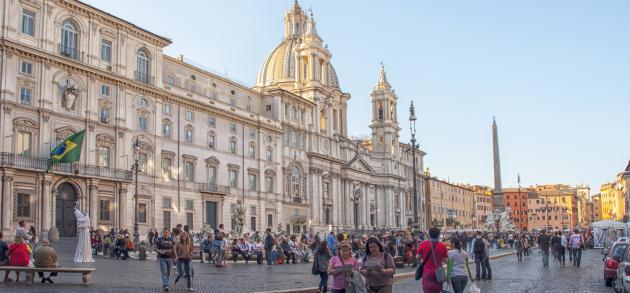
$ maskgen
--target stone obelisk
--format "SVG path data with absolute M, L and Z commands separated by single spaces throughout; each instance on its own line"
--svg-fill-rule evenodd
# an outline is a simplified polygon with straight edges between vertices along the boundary
M 493 148 L 494 170 L 494 179 L 493 202 L 493 211 L 505 211 L 504 200 L 504 194 L 502 190 L 500 164 L 499 147 L 497 126 L 495 118 L 493 117 L 492 131 L 493 137 Z

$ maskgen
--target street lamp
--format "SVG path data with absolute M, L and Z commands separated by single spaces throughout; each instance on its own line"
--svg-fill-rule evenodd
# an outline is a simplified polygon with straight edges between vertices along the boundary
M 411 100 L 410 111 L 410 115 L 409 119 L 410 123 L 411 141 L 412 153 L 412 167 L 413 195 L 413 199 L 414 207 L 413 205 L 414 223 L 414 229 L 419 224 L 418 216 L 418 205 L 416 175 L 417 177 L 416 162 L 415 153 L 416 145 L 416 141 L 415 136 L 416 132 L 415 123 L 417 119 L 415 113 L 415 109 L 412 101 Z
M 139 136 L 136 136 L 132 146 L 133 146 L 133 153 L 134 163 L 133 167 L 135 175 L 135 181 L 134 204 L 134 230 L 133 235 L 134 239 L 134 243 L 139 244 L 138 215 L 138 183 L 139 165 L 140 147 Z
M 358 234 L 358 209 L 359 201 L 361 197 L 361 190 L 359 189 L 355 189 L 353 194 L 354 212 L 354 213 L 355 233 Z

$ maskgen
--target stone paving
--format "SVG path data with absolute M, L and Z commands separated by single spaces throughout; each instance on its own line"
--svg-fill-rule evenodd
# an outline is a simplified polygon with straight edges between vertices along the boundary
M 524 258 L 522 263 L 518 263 L 515 255 L 508 256 L 491 261 L 492 275 L 493 279 L 489 281 L 478 281 L 481 292 L 509 292 L 546 293 L 611 293 L 615 290 L 604 286 L 602 256 L 599 250 L 591 249 L 583 252 L 580 268 L 571 266 L 567 257 L 567 267 L 560 267 L 550 256 L 550 267 L 543 269 L 541 256 L 536 249 L 529 258 Z M 422 292 L 420 283 L 412 279 L 407 279 L 396 283 L 393 291 L 402 293 L 409 292 Z M 473 265 L 471 269 L 475 270 Z

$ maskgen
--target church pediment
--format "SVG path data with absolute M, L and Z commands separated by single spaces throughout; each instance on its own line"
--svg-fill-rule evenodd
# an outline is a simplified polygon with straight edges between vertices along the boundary
M 368 173 L 374 173 L 374 172 L 373 168 L 362 158 L 357 156 L 354 158 L 346 164 L 345 163 L 344 168 L 352 169 L 355 170 Z

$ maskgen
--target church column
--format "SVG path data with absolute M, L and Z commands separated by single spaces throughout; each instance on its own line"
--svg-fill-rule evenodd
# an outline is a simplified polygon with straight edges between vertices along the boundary
M 384 205 L 385 215 L 384 213 L 385 219 L 385 226 L 389 228 L 390 226 L 391 228 L 391 215 L 393 212 L 393 208 L 391 204 L 390 197 L 391 196 L 390 192 L 391 190 L 389 186 L 385 186 L 384 191 L 384 197 L 383 195 L 384 201 Z
M 52 176 L 44 175 L 42 182 L 42 211 L 41 230 L 43 235 L 47 235 L 42 239 L 48 239 L 48 230 L 52 228 L 51 221 L 52 223 L 51 207 L 53 206 L 54 202 L 51 201 L 51 188 Z
M 13 173 L 9 172 L 5 170 L 5 172 L 2 178 L 3 180 L 3 184 L 2 188 L 3 192 L 2 204 L 4 208 L 1 210 L 3 211 L 2 218 L 2 230 L 10 231 L 13 220 L 13 205 L 12 201 L 13 189 Z
M 326 108 L 327 118 L 326 122 L 327 126 L 327 134 L 332 137 L 333 135 L 333 123 L 334 119 L 333 115 L 333 111 L 332 107 L 328 107 Z M 329 152 L 332 152 L 332 143 L 330 143 L 329 146 Z
M 97 208 L 98 185 L 98 180 L 96 179 L 90 179 L 88 183 L 89 197 L 89 212 L 90 224 L 92 227 L 96 227 L 97 223 L 97 215 L 98 217 Z
M 361 210 L 362 208 L 361 217 L 361 225 L 363 229 L 367 228 L 368 223 L 369 205 L 368 185 L 369 184 L 365 183 L 363 184 L 362 185 L 362 205 Z
M 352 204 L 352 202 L 350 202 L 350 199 L 353 194 L 353 184 L 352 180 L 348 179 L 347 181 L 346 179 L 346 185 L 344 197 L 344 209 L 347 211 L 351 211 L 346 213 L 345 221 L 345 225 L 347 226 L 351 226 L 353 224 L 354 220 L 354 212 Z
M 119 190 L 119 222 L 118 229 L 131 228 L 126 226 L 127 224 L 127 190 L 126 186 L 121 186 Z

